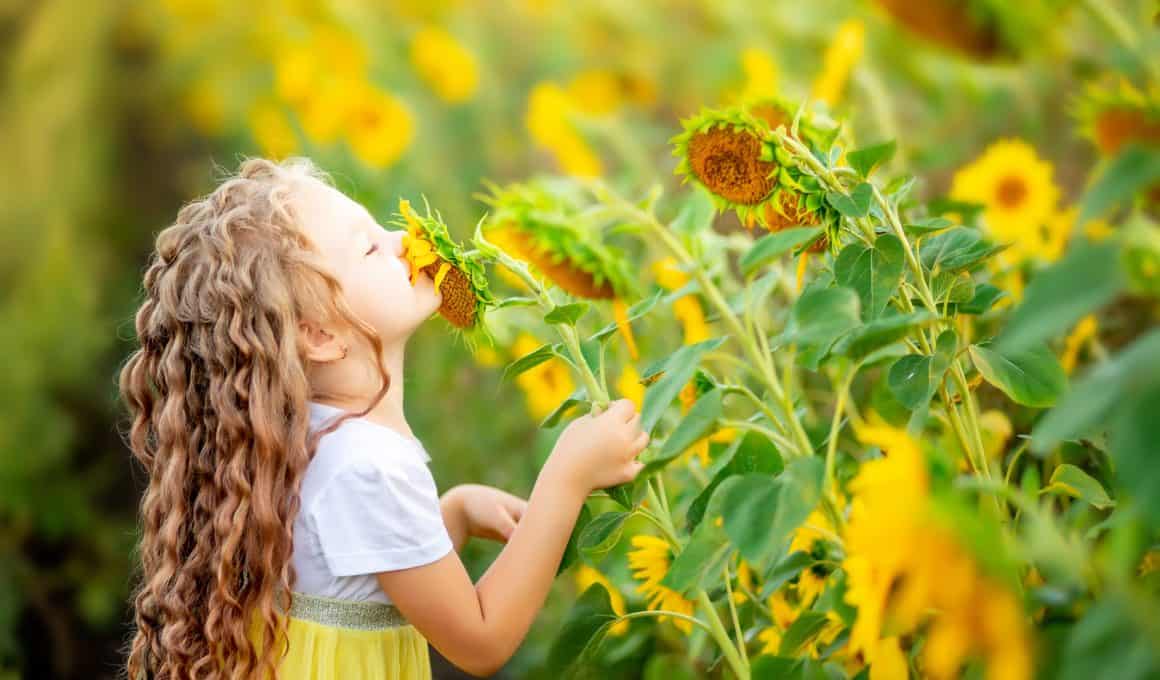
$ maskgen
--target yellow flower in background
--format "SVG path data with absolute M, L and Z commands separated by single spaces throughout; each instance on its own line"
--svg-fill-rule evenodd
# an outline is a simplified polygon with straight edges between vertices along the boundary
M 979 421 L 985 454 L 990 459 L 998 458 L 1004 451 L 1014 432 L 1013 424 L 1005 413 L 996 409 L 990 409 L 979 415 Z M 961 464 L 966 465 L 968 461 L 964 459 Z
M 307 40 L 281 44 L 274 56 L 275 93 L 287 102 L 298 103 L 310 96 L 319 85 L 327 80 L 362 80 L 366 76 L 369 60 L 366 48 L 361 39 L 353 33 L 330 26 L 321 25 L 313 28 Z
M 1053 179 L 1053 166 L 1039 157 L 1034 148 L 1022 140 L 1006 139 L 994 143 L 976 160 L 958 171 L 953 178 L 950 196 L 954 199 L 983 205 L 986 231 L 998 242 L 1011 244 L 1011 248 L 1000 255 L 1007 260 L 1045 259 L 1061 251 L 1055 237 L 1045 238 L 1043 231 L 1055 215 L 1060 192 Z
M 815 554 L 816 544 L 826 539 L 823 532 L 833 532 L 833 527 L 823 512 L 816 510 L 809 515 L 804 523 L 794 531 L 789 549 L 790 553 L 799 551 L 808 554 Z M 823 567 L 814 565 L 800 572 L 796 587 L 799 600 L 802 606 L 809 606 L 824 589 L 829 575 Z
M 549 82 L 541 82 L 534 87 L 529 95 L 526 125 L 534 141 L 539 145 L 552 153 L 561 169 L 567 174 L 585 177 L 600 176 L 603 171 L 601 160 L 570 122 L 576 108 L 567 92 L 557 84 Z
M 327 79 L 312 88 L 310 92 L 295 102 L 294 106 L 305 134 L 314 142 L 320 144 L 329 144 L 335 142 L 351 118 L 360 90 L 364 86 L 360 81 L 332 79 Z
M 468 100 L 478 91 L 479 69 L 475 56 L 449 33 L 437 27 L 427 27 L 418 32 L 411 43 L 410 58 L 415 70 L 440 98 L 449 103 L 460 103 Z
M 704 310 L 698 297 L 692 293 L 681 297 L 673 302 L 674 317 L 682 324 L 684 344 L 690 345 L 710 338 L 710 329 L 707 323 Z M 670 257 L 655 262 L 651 268 L 659 285 L 670 291 L 678 290 L 688 283 L 689 275 L 680 269 L 675 259 Z
M 624 616 L 627 612 L 625 598 L 618 588 L 602 573 L 589 565 L 580 563 L 575 572 L 575 582 L 579 591 L 583 592 L 595 584 L 599 584 L 608 592 L 612 609 L 617 616 Z M 609 634 L 616 636 L 622 635 L 628 631 L 630 620 L 622 620 L 612 625 L 609 629 Z
M 865 37 L 865 27 L 860 20 L 850 19 L 840 25 L 824 54 L 821 74 L 813 85 L 812 96 L 823 101 L 832 106 L 840 101 L 851 73 L 863 56 Z
M 735 603 L 740 604 L 747 600 L 746 592 L 753 592 L 753 573 L 747 562 L 741 558 L 736 571 L 737 588 L 733 593 L 733 599 Z
M 248 124 L 255 140 L 263 155 L 273 159 L 281 159 L 291 155 L 297 151 L 298 147 L 297 135 L 284 110 L 278 103 L 271 100 L 259 100 L 250 110 L 248 117 Z
M 640 377 L 635 367 L 631 363 L 626 364 L 616 382 L 616 387 L 619 394 L 624 398 L 631 400 L 639 411 L 643 406 L 643 402 L 646 389 L 644 385 L 640 383 Z
M 275 56 L 274 71 L 274 86 L 277 96 L 289 102 L 298 102 L 308 97 L 317 80 L 322 69 L 315 52 L 306 45 L 291 45 L 283 49 Z
M 491 368 L 499 367 L 503 365 L 503 357 L 494 348 L 485 346 L 477 346 L 472 350 L 473 356 L 477 363 L 483 366 Z
M 355 89 L 346 132 L 347 140 L 354 154 L 360 161 L 373 168 L 384 168 L 394 164 L 411 145 L 414 135 L 414 124 L 412 114 L 402 102 L 391 94 L 367 83 Z
M 880 640 L 876 646 L 874 657 L 877 661 L 871 666 L 869 676 L 870 680 L 907 680 L 909 676 L 906 656 L 902 651 L 897 637 L 891 637 Z
M 769 97 L 773 96 L 777 92 L 778 70 L 777 65 L 772 55 L 766 50 L 756 47 L 748 47 L 741 52 L 740 61 L 744 80 L 740 91 L 728 99 L 744 101 Z
M 698 459 L 702 467 L 708 467 L 710 460 L 710 437 L 706 436 L 697 441 L 685 452 L 686 458 L 694 456 Z M 683 387 L 679 394 L 682 415 L 687 414 L 695 403 L 698 397 L 694 383 L 690 382 Z
M 1061 359 L 1061 363 L 1066 373 L 1072 373 L 1078 361 L 1079 352 L 1094 338 L 1098 337 L 1098 323 L 1096 317 L 1089 314 L 1080 320 L 1065 340 L 1065 346 Z
M 525 395 L 529 413 L 534 419 L 541 420 L 554 411 L 576 389 L 568 365 L 554 357 L 518 375 L 515 380 Z M 528 334 L 522 334 L 517 338 L 512 347 L 513 356 L 518 357 L 526 355 L 541 346 L 540 341 Z
M 648 598 L 647 605 L 649 609 L 656 611 L 668 611 L 693 616 L 695 604 L 681 595 L 661 584 L 671 565 L 672 555 L 669 545 L 665 540 L 654 536 L 638 535 L 631 538 L 632 550 L 628 552 L 628 563 L 633 572 L 633 578 L 643 582 L 636 590 Z M 673 619 L 673 625 L 686 634 L 692 633 L 692 625 L 689 621 L 681 619 Z M 665 621 L 668 617 L 661 616 L 658 620 Z
M 618 78 L 612 72 L 601 69 L 591 69 L 582 72 L 575 76 L 568 86 L 568 93 L 570 100 L 579 110 L 591 115 L 605 115 L 613 113 L 621 104 L 621 86 Z
M 225 98 L 222 93 L 222 84 L 215 78 L 203 77 L 193 84 L 185 94 L 184 99 L 184 107 L 191 123 L 198 132 L 208 136 L 219 136 L 225 131 L 226 121 L 226 105 Z

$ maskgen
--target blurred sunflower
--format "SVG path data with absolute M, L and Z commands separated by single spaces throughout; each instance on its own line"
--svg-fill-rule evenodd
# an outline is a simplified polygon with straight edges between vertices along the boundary
M 594 115 L 605 115 L 613 113 L 620 107 L 623 98 L 621 80 L 613 72 L 603 69 L 588 69 L 577 74 L 568 85 L 567 94 L 575 107 L 587 114 Z
M 1053 166 L 1040 158 L 1033 147 L 1017 138 L 997 141 L 987 148 L 979 158 L 961 169 L 954 175 L 950 195 L 953 199 L 983 205 L 985 226 L 990 235 L 997 240 L 1012 245 L 1004 258 L 1019 261 L 1057 257 L 1063 247 L 1057 243 L 1059 236 L 1052 232 L 1049 223 L 1055 215 L 1060 192 L 1053 179 Z
M 410 52 L 411 63 L 418 74 L 440 98 L 449 103 L 461 103 L 470 99 L 478 89 L 479 69 L 475 56 L 449 33 L 439 27 L 429 26 L 419 31 L 412 40 Z
M 479 258 L 466 252 L 462 246 L 451 239 L 447 228 L 437 213 L 433 215 L 428 207 L 426 216 L 419 217 L 404 198 L 399 201 L 399 219 L 394 223 L 407 229 L 404 239 L 405 257 L 409 265 L 412 285 L 416 283 L 421 272 L 433 277 L 435 288 L 440 292 L 442 299 L 438 312 L 454 326 L 462 330 L 486 330 L 483 324 L 484 311 L 493 301 L 484 267 Z
M 271 99 L 259 99 L 251 108 L 248 114 L 248 125 L 256 143 L 263 155 L 275 159 L 282 159 L 295 153 L 298 149 L 298 137 L 284 109 L 278 102 Z
M 411 145 L 414 135 L 414 125 L 412 113 L 401 101 L 389 93 L 365 82 L 361 87 L 355 88 L 346 132 L 347 140 L 355 156 L 371 168 L 384 168 L 394 164 Z
M 1032 51 L 1048 49 L 1055 43 L 1056 27 L 1061 24 L 1061 14 L 1070 3 L 1066 0 L 1024 0 L 1014 3 L 991 0 L 929 0 L 925 2 L 913 2 L 909 0 L 875 0 L 877 6 L 890 18 L 912 33 L 929 42 L 979 60 L 987 61 L 1002 57 L 1021 56 Z
M 1143 92 L 1131 84 L 1127 79 L 1121 78 L 1116 84 L 1105 83 L 1090 84 L 1076 105 L 1076 115 L 1080 122 L 1082 133 L 1093 141 L 1100 154 L 1106 157 L 1115 156 L 1126 144 L 1133 143 L 1150 146 L 1160 145 L 1160 89 L 1156 88 Z
M 673 555 L 667 542 L 659 537 L 644 535 L 636 535 L 631 538 L 632 550 L 628 552 L 628 560 L 635 579 L 643 582 L 636 591 L 648 597 L 648 608 L 657 611 L 668 611 L 693 616 L 695 604 L 681 595 L 661 584 L 670 567 Z M 683 619 L 673 619 L 673 625 L 686 634 L 692 633 L 692 623 Z M 661 616 L 658 620 L 665 621 L 668 617 Z
M 825 532 L 834 532 L 833 527 L 823 511 L 815 510 L 809 515 L 804 523 L 794 531 L 789 549 L 790 553 L 799 551 L 820 559 L 825 559 Z M 822 564 L 813 564 L 799 574 L 796 584 L 796 591 L 802 606 L 809 606 L 824 589 L 831 571 Z
M 836 105 L 841 99 L 852 71 L 862 57 L 865 40 L 865 28 L 863 23 L 856 19 L 849 19 L 839 26 L 823 55 L 821 73 L 812 85 L 812 96 L 825 102 L 831 106 Z
M 646 390 L 645 386 L 641 382 L 640 375 L 632 363 L 626 363 L 616 382 L 616 387 L 617 391 L 621 397 L 626 398 L 633 402 L 638 411 L 643 407 L 644 394 Z
M 677 298 L 673 303 L 673 314 L 683 328 L 683 343 L 689 346 L 710 338 L 710 331 L 702 304 L 696 295 L 691 293 Z M 657 283 L 663 288 L 670 291 L 679 290 L 689 283 L 690 276 L 680 269 L 675 259 L 670 257 L 655 262 L 651 268 Z
M 534 87 L 529 95 L 526 125 L 533 139 L 538 145 L 551 152 L 562 171 L 570 175 L 584 177 L 596 177 L 604 173 L 600 158 L 574 126 L 572 120 L 578 110 L 568 92 L 555 83 L 541 82 Z
M 627 612 L 625 598 L 621 592 L 606 576 L 596 569 L 586 564 L 581 563 L 576 568 L 574 577 L 577 589 L 582 593 L 595 584 L 599 584 L 608 592 L 612 609 L 617 616 L 624 616 Z M 627 632 L 630 624 L 629 620 L 615 622 L 609 629 L 609 634 L 616 636 L 622 635 Z
M 536 421 L 544 419 L 550 414 L 574 392 L 575 388 L 573 378 L 568 366 L 556 356 L 517 375 L 515 379 L 517 386 L 524 392 L 529 413 Z M 511 348 L 513 356 L 517 358 L 535 351 L 542 345 L 535 337 L 525 333 L 517 337 Z
M 751 46 L 742 50 L 739 56 L 739 60 L 742 77 L 741 83 L 736 89 L 725 92 L 722 98 L 725 102 L 733 104 L 741 104 L 754 99 L 769 97 L 776 93 L 778 80 L 778 67 L 772 55 L 765 49 L 755 46 Z

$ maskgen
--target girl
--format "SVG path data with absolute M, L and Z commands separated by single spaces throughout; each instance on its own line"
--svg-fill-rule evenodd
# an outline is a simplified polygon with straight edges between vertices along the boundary
M 121 370 L 120 387 L 132 419 L 127 441 L 149 476 L 140 509 L 142 578 L 133 599 L 136 629 L 126 663 L 130 679 L 261 678 L 344 680 L 430 677 L 427 641 L 458 667 L 486 676 L 501 667 L 522 641 L 548 592 L 582 503 L 591 491 L 632 480 L 642 467 L 635 457 L 649 442 L 630 401 L 614 402 L 604 413 L 578 418 L 562 432 L 527 502 L 496 489 L 474 485 L 455 487 L 438 498 L 423 446 L 408 427 L 403 405 L 405 341 L 440 306 L 440 296 L 427 276 L 411 287 L 400 232 L 383 230 L 364 208 L 335 189 L 310 162 L 251 159 L 207 197 L 184 206 L 173 224 L 160 233 L 144 278 L 144 301 L 135 317 L 139 346 Z M 471 535 L 507 541 L 504 550 L 479 581 L 473 585 L 456 552 Z

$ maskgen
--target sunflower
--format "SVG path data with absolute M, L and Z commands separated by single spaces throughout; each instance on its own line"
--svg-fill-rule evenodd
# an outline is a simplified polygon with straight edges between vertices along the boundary
M 623 298 L 634 290 L 623 252 L 601 241 L 601 225 L 587 221 L 584 212 L 593 205 L 580 186 L 569 181 L 546 179 L 503 187 L 492 186 L 490 195 L 482 198 L 493 209 L 483 228 L 487 239 L 513 256 L 530 264 L 542 275 L 570 294 L 584 299 L 602 299 Z
M 480 329 L 487 333 L 482 323 L 485 309 L 494 302 L 490 290 L 484 267 L 478 257 L 465 251 L 462 246 L 451 239 L 447 227 L 437 212 L 433 215 L 428 207 L 426 216 L 420 217 L 405 199 L 399 199 L 399 218 L 394 223 L 407 229 L 404 239 L 405 256 L 410 268 L 410 278 L 413 286 L 422 272 L 433 277 L 435 287 L 443 297 L 438 312 L 454 326 L 463 330 Z
M 414 69 L 439 97 L 446 102 L 456 104 L 469 100 L 478 89 L 478 65 L 474 55 L 445 30 L 435 27 L 427 27 L 417 32 L 411 44 L 410 57 Z
M 1044 232 L 1055 215 L 1060 192 L 1053 179 L 1053 167 L 1049 162 L 1041 159 L 1032 146 L 1018 139 L 1007 139 L 996 142 L 987 148 L 980 157 L 957 172 L 952 181 L 951 198 L 983 205 L 986 230 L 997 240 L 1011 244 L 1011 249 L 1003 256 L 1018 261 L 1034 258 L 1046 259 L 1057 255 L 1060 248 Z
M 684 345 L 692 345 L 707 339 L 711 336 L 704 309 L 698 297 L 691 293 L 677 298 L 673 303 L 673 314 L 682 325 Z M 655 279 L 660 286 L 670 291 L 676 291 L 687 285 L 690 279 L 689 275 L 680 269 L 675 259 L 668 257 L 654 263 L 652 269 Z
M 1080 99 L 1076 108 L 1076 115 L 1080 122 L 1082 133 L 1093 141 L 1100 154 L 1106 157 L 1115 156 L 1126 144 L 1133 143 L 1150 146 L 1160 145 L 1160 90 L 1154 88 L 1144 93 L 1124 78 L 1116 83 L 1101 82 L 1090 85 Z
M 644 535 L 636 535 L 631 538 L 633 549 L 628 554 L 629 565 L 632 570 L 634 579 L 644 581 L 636 590 L 647 597 L 649 609 L 660 611 L 669 611 L 690 616 L 694 614 L 695 604 L 680 594 L 661 584 L 671 565 L 672 555 L 669 545 L 665 540 L 654 536 Z M 673 624 L 686 635 L 692 632 L 692 623 L 683 619 L 674 619 Z M 660 617 L 661 622 L 669 617 Z
M 865 28 L 861 20 L 851 19 L 842 23 L 836 31 L 832 40 L 824 53 L 822 71 L 812 86 L 812 96 L 825 102 L 831 106 L 836 105 L 841 98 L 852 71 L 862 57 L 865 40 Z
M 363 83 L 351 91 L 351 105 L 345 124 L 346 137 L 351 150 L 358 159 L 369 167 L 381 169 L 393 165 L 412 144 L 414 136 L 414 122 L 412 113 L 401 100 L 369 83 Z
M 825 557 L 825 547 L 823 531 L 833 531 L 833 527 L 822 511 L 815 510 L 807 518 L 804 524 L 794 531 L 789 550 L 790 553 L 798 551 L 820 558 Z M 809 606 L 825 588 L 829 575 L 829 570 L 823 564 L 815 564 L 804 570 L 799 574 L 796 586 L 797 595 L 803 606 Z
M 929 42 L 981 61 L 1021 55 L 1051 45 L 1054 27 L 1058 25 L 1061 11 L 1067 4 L 1065 0 L 1024 0 L 1014 3 L 997 0 L 929 0 L 925 2 L 913 2 L 909 0 L 876 0 L 876 4 L 893 20 L 912 33 Z
M 681 159 L 675 172 L 707 190 L 719 210 L 733 210 L 748 229 L 756 223 L 773 232 L 792 226 L 824 223 L 828 214 L 822 189 L 814 178 L 803 174 L 777 146 L 773 133 L 779 127 L 791 128 L 795 111 L 785 102 L 776 98 L 767 98 L 722 110 L 704 110 L 696 116 L 681 122 L 685 131 L 672 139 L 674 154 Z M 813 149 L 826 150 L 832 142 L 837 128 L 825 128 L 809 116 L 801 116 L 798 137 Z

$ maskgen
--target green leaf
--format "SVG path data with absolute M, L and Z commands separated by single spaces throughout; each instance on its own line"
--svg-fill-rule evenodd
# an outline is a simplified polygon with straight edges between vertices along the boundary
M 696 371 L 703 354 L 721 345 L 726 338 L 719 337 L 682 347 L 668 357 L 656 363 L 646 370 L 642 379 L 649 378 L 658 374 L 662 376 L 647 389 L 641 411 L 641 427 L 646 432 L 651 432 L 665 411 Z
M 948 219 L 941 217 L 929 217 L 904 226 L 904 231 L 913 236 L 919 237 L 944 230 L 954 226 L 956 224 Z
M 1111 421 L 1118 407 L 1138 403 L 1151 391 L 1160 387 L 1160 329 L 1153 329 L 1106 362 L 1095 365 L 1074 384 L 1066 396 L 1038 422 L 1032 433 L 1032 451 L 1045 454 L 1062 440 L 1086 434 Z
M 653 455 L 642 456 L 640 461 L 646 464 L 645 474 L 660 468 L 695 444 L 699 440 L 711 433 L 722 414 L 722 395 L 721 390 L 714 389 L 700 396 L 659 450 L 652 449 Z
M 862 148 L 848 153 L 846 158 L 852 168 L 856 170 L 861 177 L 866 178 L 870 176 L 876 167 L 891 160 L 897 147 L 896 141 L 893 140 Z
M 908 355 L 900 358 L 892 366 L 888 373 L 887 382 L 890 391 L 901 404 L 913 411 L 925 406 L 937 391 L 953 358 L 957 341 L 954 331 L 948 330 L 939 335 L 934 355 Z
M 551 324 L 558 324 L 575 325 L 578 320 L 589 310 L 590 306 L 588 302 L 577 302 L 557 306 L 544 316 L 544 322 Z
M 835 281 L 840 285 L 854 289 L 858 294 L 861 305 L 861 318 L 868 321 L 881 315 L 891 297 L 897 289 L 902 275 L 904 260 L 904 254 L 901 242 L 894 235 L 886 234 L 877 238 L 872 247 L 856 242 L 844 248 L 839 254 L 834 264 Z
M 538 304 L 538 302 L 535 298 L 527 297 L 510 297 L 499 301 L 495 304 L 494 309 L 501 309 L 509 307 L 526 306 L 534 306 Z
M 500 379 L 505 381 L 514 377 L 557 356 L 557 349 L 556 345 L 550 344 L 546 344 L 521 357 L 506 366 Z
M 624 509 L 629 510 L 633 509 L 635 505 L 635 498 L 637 486 L 635 482 L 628 482 L 606 488 L 605 493 L 613 500 Z
M 952 272 L 942 271 L 931 280 L 931 291 L 935 302 L 939 304 L 955 303 L 960 304 L 969 302 L 974 298 L 975 292 L 974 280 L 968 272 Z
M 682 203 L 677 215 L 671 223 L 671 227 L 675 232 L 690 235 L 710 228 L 713 223 L 716 211 L 713 201 L 708 192 L 698 187 L 694 191 L 688 192 Z
M 995 253 L 1003 250 L 1003 246 L 994 246 L 983 240 L 977 230 L 962 227 L 936 234 L 924 240 L 920 248 L 920 254 L 923 265 L 929 270 L 955 271 L 972 267 Z
M 832 354 L 846 356 L 855 360 L 862 359 L 878 349 L 900 340 L 914 330 L 933 324 L 939 317 L 927 311 L 920 311 L 907 314 L 896 314 L 876 319 L 853 329 L 840 338 L 831 349 Z
M 1006 352 L 1020 351 L 1046 341 L 1063 333 L 1085 315 L 1110 302 L 1124 287 L 1124 277 L 1118 263 L 1118 244 L 1109 243 L 1085 244 L 1073 249 L 1063 260 L 1036 274 L 1025 292 L 1024 300 L 1012 314 L 1007 324 L 994 345 Z
M 578 549 L 585 560 L 591 563 L 596 563 L 613 548 L 619 540 L 626 520 L 632 515 L 628 512 L 613 511 L 600 514 L 591 520 L 580 535 L 578 542 Z
M 868 215 L 873 191 L 872 186 L 864 182 L 856 186 L 848 195 L 838 191 L 826 192 L 826 201 L 837 211 L 842 215 L 849 218 L 860 218 Z
M 627 321 L 630 323 L 642 317 L 651 311 L 664 296 L 665 291 L 659 290 L 652 295 L 636 303 L 630 307 L 627 312 Z M 603 340 L 618 331 L 618 324 L 614 322 L 607 325 L 591 336 L 589 340 Z
M 802 551 L 794 551 L 784 557 L 773 565 L 764 577 L 760 598 L 763 600 L 774 594 L 783 584 L 795 577 L 805 569 L 813 564 L 815 560 L 811 555 Z
M 822 461 L 818 458 L 805 458 L 792 461 L 778 478 L 760 474 L 748 474 L 727 478 L 718 488 L 710 502 L 710 507 L 720 498 L 720 507 L 724 520 L 724 528 L 732 543 L 750 563 L 759 564 L 775 551 L 782 548 L 792 531 L 803 523 L 818 501 L 821 485 Z
M 1132 145 L 1126 148 L 1109 163 L 1106 169 L 1095 181 L 1088 190 L 1082 200 L 1082 208 L 1076 223 L 1082 224 L 1093 218 L 1103 216 L 1116 206 L 1124 203 L 1135 194 L 1147 188 L 1160 179 L 1160 154 L 1155 149 Z
M 860 323 L 860 304 L 857 292 L 848 287 L 808 288 L 797 300 L 792 310 L 785 333 L 785 341 L 804 345 L 813 345 L 829 347 L 838 337 Z
M 576 668 L 583 669 L 583 662 L 589 659 L 594 649 L 600 645 L 607 630 L 616 620 L 616 616 L 612 609 L 608 591 L 601 584 L 593 584 L 581 595 L 567 615 L 561 630 L 548 651 L 547 667 L 553 677 L 571 673 Z
M 758 240 L 739 260 L 739 265 L 744 276 L 748 276 L 754 271 L 799 246 L 813 241 L 825 230 L 821 227 L 795 227 L 776 232 L 765 236 Z
M 1160 386 L 1154 386 L 1151 390 L 1132 399 L 1124 404 L 1112 424 L 1109 444 L 1116 469 L 1117 484 L 1129 493 L 1138 504 L 1152 526 L 1160 525 L 1160 467 L 1157 463 L 1157 453 L 1160 434 Z M 1160 364 L 1160 355 L 1153 359 Z
M 700 525 L 673 561 L 661 584 L 679 593 L 683 594 L 696 587 L 705 587 L 711 585 L 715 580 L 720 578 L 721 569 L 730 552 L 728 539 L 723 530 L 711 522 Z
M 1054 470 L 1047 486 L 1042 489 L 1039 493 L 1060 493 L 1074 497 L 1084 501 L 1098 509 L 1107 509 L 1112 507 L 1116 504 L 1108 495 L 1100 483 L 1078 467 L 1070 464 L 1061 464 Z
M 587 393 L 586 388 L 580 387 L 556 407 L 538 426 L 542 429 L 550 429 L 556 426 L 560 420 L 576 407 L 587 403 Z
M 787 656 L 796 656 L 800 655 L 804 647 L 809 644 L 822 632 L 828 621 L 825 612 L 805 611 L 799 615 L 786 631 L 781 640 L 778 653 Z
M 977 315 L 982 314 L 989 310 L 997 301 L 1007 295 L 1005 291 L 989 283 L 984 283 L 976 285 L 974 295 L 971 300 L 957 306 L 957 313 Z M 1037 275 L 1036 279 L 1041 276 Z
M 737 438 L 723 455 L 724 463 L 707 486 L 691 503 L 687 512 L 686 519 L 691 531 L 696 528 L 702 519 L 713 493 L 724 480 L 732 476 L 750 473 L 778 474 L 783 470 L 784 465 L 776 446 L 769 440 L 757 432 L 749 431 Z
M 1017 403 L 1027 406 L 1044 408 L 1053 405 L 1067 387 L 1067 378 L 1057 358 L 1047 347 L 1042 345 L 1017 353 L 1008 353 L 977 345 L 971 345 L 969 350 L 976 367 L 987 381 L 1002 391 Z

